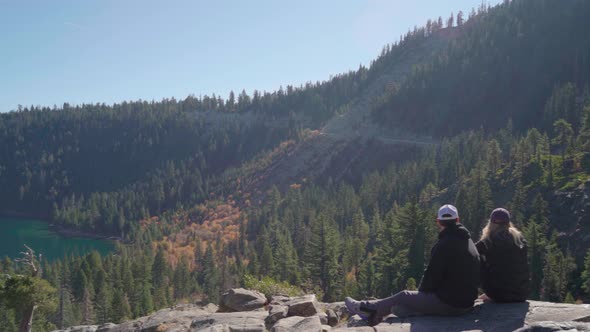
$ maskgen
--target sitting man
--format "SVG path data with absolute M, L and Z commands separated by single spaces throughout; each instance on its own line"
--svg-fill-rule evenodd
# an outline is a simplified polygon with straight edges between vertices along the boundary
M 384 317 L 392 313 L 399 317 L 419 315 L 460 315 L 470 311 L 478 294 L 480 263 L 478 252 L 471 238 L 469 231 L 460 223 L 457 209 L 452 205 L 447 204 L 441 207 L 438 212 L 437 223 L 440 229 L 438 240 L 432 249 L 430 261 L 424 272 L 418 291 L 402 291 L 388 298 L 370 301 L 357 301 L 349 297 L 345 298 L 345 303 L 351 314 L 357 314 L 372 326 L 379 324 Z

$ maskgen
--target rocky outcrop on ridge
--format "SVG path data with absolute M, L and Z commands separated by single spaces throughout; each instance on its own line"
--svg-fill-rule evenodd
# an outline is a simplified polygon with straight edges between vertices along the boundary
M 261 296 L 258 292 L 241 289 L 227 291 L 222 297 L 225 307 L 229 303 L 235 307 L 253 308 L 247 311 L 222 312 L 216 305 L 210 304 L 206 306 L 183 305 L 168 309 L 163 309 L 149 316 L 120 324 L 110 324 L 87 326 L 77 326 L 55 332 L 123 332 L 127 331 L 140 332 L 193 332 L 197 331 L 218 332 L 255 332 L 314 331 L 353 332 L 409 332 L 432 331 L 483 331 L 487 332 L 504 331 L 548 331 L 590 331 L 590 304 L 564 304 L 534 301 L 528 301 L 523 303 L 501 304 L 477 302 L 472 312 L 459 317 L 420 316 L 401 319 L 392 315 L 375 327 L 370 327 L 356 315 L 350 317 L 343 302 L 329 303 L 319 303 L 314 295 L 295 297 L 275 296 L 259 307 Z

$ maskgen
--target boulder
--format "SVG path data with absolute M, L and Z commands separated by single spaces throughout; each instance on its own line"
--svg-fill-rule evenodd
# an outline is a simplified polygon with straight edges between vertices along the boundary
M 321 311 L 320 307 L 315 295 L 305 295 L 307 296 L 297 297 L 286 303 L 289 307 L 288 316 L 295 316 L 308 317 L 316 315 L 320 313 Z
M 136 320 L 132 321 L 125 322 L 117 325 L 110 323 L 105 324 L 100 326 L 95 332 L 118 332 L 135 331 L 139 331 L 144 332 L 157 330 L 158 329 L 163 330 L 164 328 L 160 328 L 159 324 L 157 325 L 149 326 L 144 329 L 143 324 L 148 317 L 143 317 Z M 186 324 L 190 324 L 189 320 Z
M 323 324 L 321 325 L 328 325 L 328 315 L 326 314 L 327 313 L 321 312 L 316 315 L 320 318 L 320 322 Z
M 210 313 L 214 313 L 218 311 L 219 309 L 219 307 L 217 305 L 210 303 L 201 308 L 203 309 L 202 310 L 206 311 Z
M 247 290 L 242 288 L 236 289 L 231 289 L 226 292 L 222 294 L 221 303 L 222 308 L 226 311 L 250 311 L 258 309 L 263 307 L 266 303 L 266 299 L 265 295 L 259 292 L 251 290 Z
M 292 316 L 279 321 L 271 328 L 270 332 L 322 332 L 322 325 L 318 316 L 304 317 L 296 316 Z
M 204 315 L 196 318 L 193 320 L 190 326 L 190 331 L 194 332 L 199 331 L 241 332 L 265 332 L 265 326 L 264 321 L 268 314 L 266 311 L 250 311 L 248 312 L 216 313 Z
M 77 326 L 71 327 L 61 331 L 62 332 L 96 332 L 96 331 L 98 327 L 97 325 L 85 325 L 83 326 Z
M 290 297 L 279 295 L 275 295 L 271 297 L 270 304 L 273 305 L 287 305 L 285 304 L 292 300 L 292 298 Z
M 99 326 L 96 332 L 124 332 L 131 331 L 150 332 L 173 331 L 187 331 L 193 319 L 196 317 L 210 314 L 211 306 L 201 307 L 189 304 L 177 306 L 173 308 L 162 309 L 149 316 L 139 318 L 135 320 L 122 323 L 117 325 L 110 323 Z
M 335 302 L 333 303 L 321 303 L 320 306 L 323 310 L 327 312 L 332 309 L 338 316 L 340 320 L 344 317 L 348 317 L 349 313 L 347 308 L 344 302 Z
M 183 328 L 187 331 L 195 316 L 200 316 L 210 314 L 209 310 L 205 310 L 204 308 L 191 305 L 184 305 L 169 309 L 164 309 L 160 310 L 148 317 L 141 324 L 141 332 L 152 332 L 169 331 L 175 328 Z M 111 332 L 120 332 L 118 331 L 108 331 Z
M 276 322 L 288 316 L 288 312 L 289 308 L 288 306 L 280 305 L 271 305 L 270 308 L 268 316 L 266 319 L 266 323 L 270 326 L 274 325 Z
M 354 315 L 350 317 L 349 318 L 347 322 L 347 327 L 358 327 L 367 326 L 367 322 L 359 317 L 358 315 Z
M 334 310 L 330 309 L 328 309 L 327 311 L 326 309 L 327 318 L 327 322 L 329 326 L 333 327 L 337 325 L 338 325 L 339 321 L 340 320 L 338 315 Z
M 375 332 L 375 329 L 371 327 L 367 326 L 358 326 L 356 327 L 348 327 L 334 328 L 330 331 L 333 332 Z
M 322 325 L 321 327 L 321 331 L 324 332 L 328 332 L 332 331 L 332 327 L 328 325 Z
M 96 332 L 109 332 L 118 329 L 118 325 L 111 323 L 108 323 L 101 325 L 97 328 Z
M 520 328 L 514 332 L 543 332 L 566 331 L 571 331 L 569 332 L 578 331 L 590 331 L 590 324 L 581 322 L 537 322 L 530 325 Z

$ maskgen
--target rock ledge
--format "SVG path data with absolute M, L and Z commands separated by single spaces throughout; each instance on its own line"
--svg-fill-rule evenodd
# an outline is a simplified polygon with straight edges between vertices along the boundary
M 72 327 L 58 332 L 114 332 L 137 331 L 145 332 L 216 331 L 222 332 L 307 331 L 362 332 L 405 332 L 436 331 L 483 331 L 487 332 L 514 331 L 526 332 L 539 331 L 590 331 L 590 304 L 577 305 L 532 301 L 522 303 L 500 304 L 477 302 L 472 312 L 462 316 L 454 317 L 424 316 L 401 319 L 391 315 L 376 327 L 370 327 L 357 316 L 348 317 L 348 313 L 342 302 L 332 303 L 319 303 L 312 294 L 303 297 L 293 298 L 282 297 L 273 299 L 270 304 L 256 310 L 233 312 L 218 312 L 217 306 L 210 304 L 206 306 L 184 305 L 169 309 L 163 309 L 149 316 L 120 324 L 110 324 Z M 245 296 L 245 302 L 252 301 L 251 297 Z

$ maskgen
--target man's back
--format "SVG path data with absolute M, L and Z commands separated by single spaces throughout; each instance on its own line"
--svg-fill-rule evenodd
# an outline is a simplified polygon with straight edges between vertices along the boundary
M 444 302 L 454 307 L 465 308 L 472 306 L 478 295 L 478 288 L 480 277 L 479 256 L 476 247 L 471 239 L 469 231 L 462 224 L 456 224 L 446 227 L 439 235 L 439 240 L 432 249 L 431 254 L 431 259 L 428 266 L 425 271 L 419 290 L 425 292 L 430 292 L 434 293 Z

